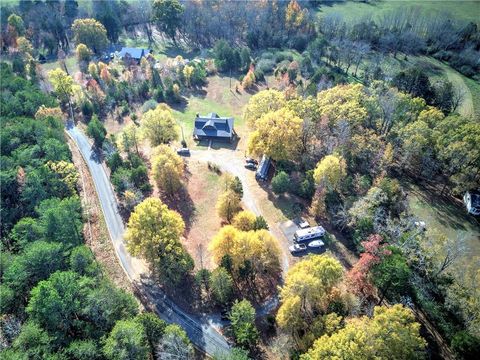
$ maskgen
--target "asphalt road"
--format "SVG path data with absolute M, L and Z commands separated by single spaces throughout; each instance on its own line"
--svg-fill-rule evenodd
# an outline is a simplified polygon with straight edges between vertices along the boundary
M 118 258 L 125 272 L 145 301 L 153 305 L 160 317 L 169 323 L 176 323 L 182 326 L 195 346 L 211 356 L 228 353 L 231 349 L 224 336 L 215 329 L 220 326 L 214 317 L 200 317 L 188 314 L 173 303 L 157 285 L 148 279 L 148 269 L 143 261 L 130 255 L 126 249 L 123 237 L 125 228 L 119 213 L 115 195 L 107 174 L 99 158 L 94 151 L 86 136 L 70 122 L 66 130 L 79 149 L 87 164 L 91 173 L 105 218 L 106 224 Z

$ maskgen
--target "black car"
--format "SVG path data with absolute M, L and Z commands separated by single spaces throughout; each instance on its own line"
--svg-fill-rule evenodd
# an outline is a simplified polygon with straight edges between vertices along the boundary
M 245 159 L 246 163 L 248 163 L 258 165 L 258 161 L 252 158 L 247 158 Z
M 257 165 L 253 163 L 246 163 L 245 166 L 245 168 L 252 170 L 256 170 L 257 169 Z

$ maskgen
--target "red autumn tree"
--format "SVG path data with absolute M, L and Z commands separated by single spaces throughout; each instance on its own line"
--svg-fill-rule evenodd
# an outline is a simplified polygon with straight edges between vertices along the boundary
M 383 240 L 382 236 L 377 234 L 373 234 L 365 241 L 361 243 L 365 251 L 360 256 L 359 260 L 347 274 L 347 281 L 352 291 L 358 295 L 362 295 L 366 297 L 374 296 L 374 287 L 368 277 L 370 269 L 381 260 L 381 255 L 388 255 L 390 251 L 385 248 L 385 244 L 381 244 Z

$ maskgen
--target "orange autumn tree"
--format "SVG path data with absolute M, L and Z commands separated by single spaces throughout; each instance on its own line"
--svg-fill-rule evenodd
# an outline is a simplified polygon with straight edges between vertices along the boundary
M 367 241 L 364 241 L 360 244 L 364 247 L 364 252 L 360 256 L 359 260 L 347 274 L 347 282 L 352 290 L 355 294 L 367 297 L 373 296 L 375 289 L 368 276 L 371 268 L 380 262 L 382 255 L 389 255 L 390 251 L 385 248 L 386 244 L 381 244 L 383 240 L 382 235 L 374 234 L 368 237 Z

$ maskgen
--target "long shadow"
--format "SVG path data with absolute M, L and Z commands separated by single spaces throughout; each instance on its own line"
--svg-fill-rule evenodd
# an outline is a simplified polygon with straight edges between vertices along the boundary
M 188 192 L 186 187 L 183 186 L 172 196 L 161 195 L 161 197 L 164 202 L 169 208 L 174 210 L 178 212 L 182 217 L 185 223 L 187 233 L 191 228 L 193 221 L 194 221 L 196 212 L 195 205 Z
M 219 149 L 225 149 L 236 150 L 237 147 L 241 137 L 235 136 L 234 140 L 230 143 L 231 142 L 214 141 L 216 140 L 212 141 L 212 143 L 211 148 L 216 150 Z
M 464 224 L 467 222 L 476 227 L 480 226 L 478 221 L 475 217 L 467 215 L 466 211 L 460 203 L 450 197 L 443 196 L 438 193 L 438 189 L 430 187 L 427 185 L 421 186 L 421 188 L 414 186 L 407 182 L 404 186 L 411 193 L 416 195 L 419 200 L 425 203 L 434 210 L 443 215 L 436 218 L 442 225 L 447 225 L 459 230 L 467 230 Z
M 196 87 L 198 88 L 194 88 L 187 94 L 196 97 L 202 98 L 202 99 L 206 98 L 207 92 L 203 87 Z
M 97 163 L 101 164 L 104 160 L 105 158 L 102 150 L 97 148 L 96 148 L 93 144 L 91 148 L 92 152 L 90 158 L 96 162 Z
M 194 345 L 202 350 L 207 348 L 206 335 L 202 328 L 204 321 L 200 321 L 195 315 L 186 312 L 178 303 L 179 297 L 175 296 L 175 304 L 167 294 L 156 282 L 152 277 L 145 275 L 139 280 L 133 282 L 134 294 L 140 299 L 145 308 L 158 314 L 161 318 L 169 323 L 177 323 L 184 329 Z
M 168 105 L 173 109 L 180 112 L 185 112 L 185 110 L 188 106 L 188 100 L 183 97 L 181 97 L 178 101 L 174 102 L 169 102 Z

